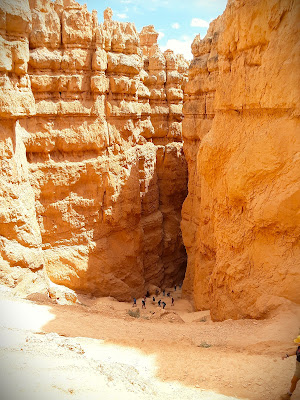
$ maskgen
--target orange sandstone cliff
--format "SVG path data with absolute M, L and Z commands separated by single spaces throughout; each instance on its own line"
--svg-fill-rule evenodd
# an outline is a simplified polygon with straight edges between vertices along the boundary
M 205 38 L 196 37 L 192 46 L 194 58 L 189 67 L 185 60 L 169 51 L 162 53 L 157 44 L 158 35 L 153 26 L 144 27 L 139 35 L 132 23 L 113 22 L 111 9 L 104 10 L 104 23 L 98 24 L 97 15 L 72 0 L 2 0 L 0 11 L 0 277 L 14 267 L 44 270 L 51 281 L 82 292 L 128 300 L 133 296 L 141 296 L 150 285 L 167 286 L 182 281 L 185 271 L 187 250 L 188 262 L 183 289 L 185 295 L 193 300 L 196 309 L 211 309 L 212 319 L 264 317 L 274 308 L 289 301 L 300 303 L 300 207 L 299 66 L 299 2 L 290 0 L 230 0 L 223 15 L 212 22 Z
M 300 2 L 290 0 L 230 0 L 222 16 L 212 22 L 205 38 L 196 37 L 191 48 L 194 56 L 189 69 L 189 80 L 185 88 L 183 133 L 184 139 L 184 148 L 189 170 L 189 193 L 183 207 L 183 236 L 188 256 L 188 266 L 183 288 L 186 295 L 193 299 L 197 309 L 210 309 L 214 321 L 228 318 L 263 317 L 273 308 L 288 300 L 300 304 L 300 156 L 299 103 L 300 38 L 299 30 Z
M 140 35 L 133 24 L 113 22 L 111 9 L 104 11 L 104 23 L 98 24 L 97 15 L 72 0 L 21 0 L 12 2 L 6 0 L 1 2 L 0 21 L 0 264 L 2 272 L 13 266 L 25 267 L 35 270 L 43 268 L 52 282 L 65 285 L 73 289 L 101 296 L 113 296 L 121 300 L 128 300 L 133 296 L 141 296 L 150 284 L 160 286 L 171 285 L 183 279 L 186 265 L 186 254 L 180 230 L 181 208 L 187 193 L 187 168 L 182 147 L 182 123 L 183 85 L 186 80 L 188 63 L 182 58 L 168 51 L 163 54 L 156 44 L 157 34 L 151 26 L 144 28 Z

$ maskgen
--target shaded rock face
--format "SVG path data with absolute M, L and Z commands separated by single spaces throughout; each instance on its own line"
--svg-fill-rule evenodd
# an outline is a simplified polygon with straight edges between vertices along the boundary
M 287 299 L 300 304 L 300 248 L 299 244 L 300 226 L 300 198 L 299 181 L 300 175 L 299 99 L 299 32 L 297 26 L 300 2 L 287 0 L 279 1 L 275 0 L 247 2 L 234 0 L 229 2 L 224 14 L 212 23 L 204 40 L 196 37 L 192 46 L 194 58 L 189 69 L 189 80 L 185 88 L 183 133 L 184 139 L 184 148 L 189 170 L 189 193 L 183 207 L 182 230 L 188 256 L 188 268 L 183 288 L 186 295 L 193 298 L 197 310 L 211 308 L 213 320 L 222 320 L 227 318 L 262 317 Z
M 183 59 L 169 51 L 162 54 L 156 43 L 157 35 L 151 27 L 145 28 L 140 37 L 133 24 L 113 22 L 111 10 L 106 9 L 103 22 L 99 26 L 96 15 L 74 1 L 26 0 L 1 3 L 0 50 L 0 114 L 1 120 L 0 131 L 0 265 L 5 267 L 9 265 L 27 267 L 33 270 L 44 267 L 51 281 L 81 291 L 126 300 L 143 294 L 148 285 L 166 286 L 182 281 L 185 272 L 186 255 L 182 240 L 180 226 L 182 204 L 187 193 L 187 168 L 181 141 L 183 90 L 188 65 Z

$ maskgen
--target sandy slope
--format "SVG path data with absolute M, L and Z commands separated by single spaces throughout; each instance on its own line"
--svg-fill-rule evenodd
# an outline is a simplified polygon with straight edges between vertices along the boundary
M 81 305 L 70 306 L 53 303 L 43 295 L 33 295 L 34 302 L 15 297 L 10 289 L 0 290 L 1 310 L 0 324 L 1 328 L 0 362 L 2 373 L 1 377 L 3 398 L 8 400 L 29 399 L 97 399 L 110 400 L 187 399 L 228 400 L 233 398 L 255 400 L 275 400 L 286 391 L 293 372 L 295 359 L 282 361 L 280 355 L 293 346 L 291 340 L 299 331 L 299 314 L 288 310 L 270 320 L 260 321 L 246 320 L 211 323 L 208 312 L 193 312 L 189 302 L 180 299 L 180 291 L 174 292 L 175 306 L 171 308 L 170 299 L 167 299 L 166 314 L 148 299 L 146 310 L 140 310 L 140 319 L 128 316 L 128 310 L 134 310 L 130 304 L 118 302 L 111 298 L 99 299 L 80 297 Z M 300 398 L 300 386 L 295 393 L 294 399 Z

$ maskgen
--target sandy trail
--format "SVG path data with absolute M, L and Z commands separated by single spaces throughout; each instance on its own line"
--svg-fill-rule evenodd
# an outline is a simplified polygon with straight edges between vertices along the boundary
M 82 305 L 69 306 L 53 303 L 44 296 L 32 296 L 36 302 L 14 298 L 9 291 L 1 291 L 1 358 L 3 389 L 7 399 L 40 399 L 42 394 L 43 399 L 141 399 L 186 399 L 229 400 L 234 399 L 265 400 L 275 400 L 287 390 L 294 368 L 293 358 L 282 361 L 281 354 L 292 348 L 291 340 L 299 332 L 299 314 L 288 311 L 268 320 L 261 321 L 247 320 L 212 323 L 207 312 L 192 312 L 189 302 L 180 299 L 180 292 L 175 293 L 175 306 L 171 308 L 170 299 L 166 299 L 168 314 L 164 315 L 160 309 L 147 298 L 147 310 L 140 310 L 140 318 L 134 318 L 128 315 L 128 310 L 135 310 L 131 304 L 121 303 L 109 298 L 93 299 L 81 296 Z M 300 398 L 300 386 L 294 395 L 294 399 Z

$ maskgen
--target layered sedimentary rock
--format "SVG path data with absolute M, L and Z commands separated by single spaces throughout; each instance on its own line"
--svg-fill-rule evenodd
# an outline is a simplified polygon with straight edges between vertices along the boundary
M 96 15 L 74 1 L 26 0 L 1 3 L 1 51 L 0 67 L 1 163 L 0 260 L 2 266 L 24 266 L 34 270 L 43 267 L 53 282 L 96 295 L 112 295 L 123 301 L 143 294 L 149 284 L 160 286 L 169 285 L 182 280 L 185 272 L 186 255 L 181 236 L 180 223 L 181 206 L 187 192 L 187 169 L 181 143 L 183 84 L 186 79 L 187 63 L 171 52 L 161 53 L 156 43 L 157 35 L 151 28 L 145 28 L 140 37 L 133 24 L 113 22 L 110 8 L 105 11 L 103 23 L 99 24 Z
M 212 317 L 216 320 L 229 318 L 262 317 L 287 299 L 300 304 L 299 282 L 300 278 L 300 186 L 299 90 L 300 45 L 297 24 L 300 15 L 299 2 L 290 0 L 246 1 L 234 0 L 229 2 L 223 15 L 212 23 L 205 38 L 195 37 L 192 47 L 194 57 L 189 70 L 189 81 L 185 89 L 183 134 L 184 138 L 184 149 L 189 169 L 189 193 L 183 207 L 183 236 L 188 255 L 188 266 L 183 291 L 193 299 L 197 309 L 211 308 Z
M 30 88 L 30 80 L 28 75 L 29 45 L 29 38 L 31 19 L 31 14 L 28 4 L 8 1 L 1 3 L 0 42 L 1 55 L 0 60 L 0 167 L 1 174 L 0 185 L 0 264 L 2 269 L 17 265 L 34 269 L 39 268 L 42 264 L 41 244 L 42 242 L 41 235 L 36 216 L 34 193 L 30 183 L 30 174 L 26 156 L 26 151 L 23 139 L 23 133 L 18 118 L 34 113 L 34 98 Z

